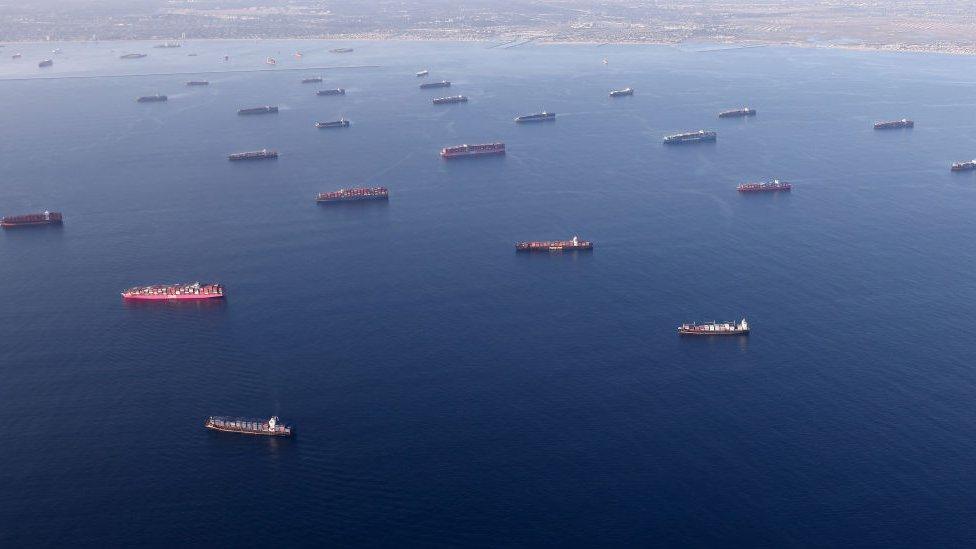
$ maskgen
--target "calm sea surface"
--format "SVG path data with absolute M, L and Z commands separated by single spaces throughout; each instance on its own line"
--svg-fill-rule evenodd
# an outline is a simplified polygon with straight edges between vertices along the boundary
M 976 542 L 976 175 L 949 173 L 949 163 L 976 157 L 976 58 L 775 48 L 698 51 L 646 46 L 527 46 L 505 49 L 482 44 L 352 42 L 353 54 L 329 54 L 334 42 L 190 42 L 179 49 L 153 49 L 150 43 L 59 44 L 8 45 L 0 62 L 0 215 L 63 210 L 65 226 L 0 233 L 0 541 L 1 545 L 379 545 L 964 546 Z M 132 285 L 198 280 L 226 284 L 226 304 L 124 305 L 118 291 Z M 272 416 L 297 426 L 295 440 L 223 436 L 202 428 L 207 415 Z M 687 340 L 674 334 L 680 322 L 744 317 L 755 327 L 749 338 Z M 592 254 L 515 255 L 515 240 L 566 238 L 578 234 L 597 243 Z M 390 202 L 317 207 L 314 193 L 361 185 L 389 186 Z M 445 163 L 436 154 L 442 146 L 495 140 L 508 144 L 507 157 Z M 662 135 L 704 127 L 720 132 L 716 144 L 663 147 Z M 775 177 L 795 183 L 792 194 L 740 196 L 736 184 Z M 280 150 L 278 161 L 230 164 L 225 154 L 266 147 Z M 556 123 L 516 126 L 512 117 L 545 109 L 559 113 Z M 874 132 L 874 120 L 907 117 L 916 120 L 915 130 Z M 417 69 L 455 84 L 448 90 L 418 90 Z M 747 105 L 759 110 L 755 119 L 718 120 L 717 111 Z M 238 107 L 279 104 L 278 115 L 239 117 Z M 461 92 L 468 104 L 433 106 L 430 98 Z M 349 129 L 316 130 L 314 121 L 351 119 Z M 167 103 L 138 104 L 134 98 L 158 92 L 170 95 Z M 316 97 L 316 88 L 344 87 L 345 97 Z M 635 96 L 610 100 L 610 88 L 635 87 Z M 143 60 L 119 60 L 131 50 L 149 53 Z M 189 79 L 208 79 L 210 87 L 186 88 Z

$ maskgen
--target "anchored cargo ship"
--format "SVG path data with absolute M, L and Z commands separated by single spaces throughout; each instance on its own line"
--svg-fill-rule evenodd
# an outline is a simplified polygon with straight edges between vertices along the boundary
M 976 159 L 970 161 L 960 162 L 953 163 L 951 167 L 951 171 L 967 171 L 976 170 Z
M 276 159 L 278 155 L 277 151 L 266 149 L 261 150 L 229 154 L 228 159 L 231 161 L 252 160 L 261 159 Z
M 708 142 L 716 141 L 717 137 L 717 133 L 713 131 L 699 130 L 700 131 L 683 133 L 667 136 L 663 140 L 665 144 L 678 144 L 685 143 Z
M 376 187 L 374 188 L 366 188 L 342 189 L 338 191 L 323 193 L 319 193 L 316 197 L 316 202 L 321 203 L 327 203 L 372 200 L 388 200 L 389 193 L 387 188 L 383 187 Z
M 12 228 L 29 226 L 50 225 L 59 225 L 63 223 L 62 214 L 58 212 L 43 211 L 45 212 L 31 214 L 11 216 L 7 216 L 0 218 L 0 227 L 7 228 Z
M 323 79 L 322 77 L 308 77 L 310 78 L 305 78 L 300 82 L 304 84 L 313 83 L 320 83 L 324 80 Z
M 505 155 L 505 143 L 491 143 L 489 144 L 483 144 L 469 145 L 465 144 L 448 147 L 443 148 L 440 153 L 442 157 L 448 159 L 452 158 L 478 156 L 491 155 Z
M 263 107 L 243 108 L 238 110 L 238 115 L 253 115 L 257 114 L 278 113 L 278 106 L 261 106 Z
M 442 104 L 446 104 L 468 102 L 468 97 L 461 95 L 453 96 L 432 99 L 432 103 L 436 105 Z
M 161 49 L 166 49 L 179 48 L 183 45 L 179 43 L 175 43 L 167 42 L 166 43 L 155 45 L 154 48 Z
M 725 322 L 719 323 L 715 322 L 701 323 L 683 324 L 678 327 L 678 331 L 679 335 L 696 335 L 700 336 L 725 335 L 748 335 L 750 331 L 750 327 L 744 317 L 740 322 Z
M 574 251 L 584 251 L 593 249 L 593 243 L 589 241 L 580 240 L 578 236 L 574 236 L 571 240 L 563 241 L 539 241 L 519 242 L 515 244 L 516 252 L 551 252 Z
M 45 59 L 38 63 L 38 66 L 41 68 L 49 67 L 53 66 L 53 60 L 49 59 Z
M 120 292 L 124 300 L 154 301 L 219 299 L 224 297 L 223 287 L 219 284 L 202 284 L 197 282 L 186 284 L 158 285 L 135 287 Z
M 350 123 L 349 121 L 344 119 L 345 118 L 341 118 L 336 121 L 316 122 L 314 127 L 322 129 L 327 128 L 332 128 L 349 127 Z
M 344 47 L 342 48 L 337 48 L 330 50 L 330 52 L 335 53 L 348 53 L 354 51 L 353 48 L 350 48 Z
M 320 90 L 315 93 L 320 96 L 328 96 L 345 95 L 345 89 L 341 88 L 334 89 Z
M 451 81 L 441 81 L 439 82 L 432 82 L 428 83 L 420 84 L 420 89 L 427 89 L 436 88 L 451 87 Z
M 143 103 L 152 102 L 160 102 L 167 101 L 168 97 L 166 95 L 158 94 L 159 93 L 149 96 L 144 96 L 137 98 L 137 102 Z
M 278 417 L 274 416 L 267 420 L 242 418 L 234 418 L 215 416 L 210 416 L 205 423 L 206 428 L 216 431 L 265 436 L 288 437 L 292 435 L 293 427 L 281 424 Z
M 744 193 L 767 192 L 771 192 L 790 191 L 792 187 L 790 183 L 777 180 L 773 180 L 772 182 L 764 182 L 740 184 L 737 188 L 738 192 Z
M 188 86 L 207 86 L 209 85 L 209 81 L 202 80 L 199 80 L 195 81 L 190 81 L 186 82 L 187 87 Z
M 557 115 L 554 113 L 543 111 L 544 112 L 527 115 L 518 116 L 514 119 L 516 123 L 536 122 L 549 121 L 554 121 Z
M 610 97 L 615 97 L 630 96 L 634 94 L 634 90 L 628 87 L 620 90 L 613 90 L 609 92 Z
M 756 116 L 756 110 L 748 107 L 743 107 L 743 108 L 731 110 L 724 111 L 719 113 L 719 118 L 731 118 L 752 116 Z
M 137 59 L 147 57 L 147 54 L 141 53 L 127 53 L 129 54 L 124 54 L 120 56 L 120 59 Z
M 425 77 L 429 75 L 429 71 L 427 70 L 420 70 L 422 71 L 418 71 L 416 74 L 417 77 Z
M 904 119 L 898 120 L 876 122 L 873 126 L 875 130 L 909 128 L 914 128 L 914 120 Z

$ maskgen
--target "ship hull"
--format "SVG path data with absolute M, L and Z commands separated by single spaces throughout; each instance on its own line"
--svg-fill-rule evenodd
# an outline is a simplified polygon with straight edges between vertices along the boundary
M 476 152 L 454 153 L 441 153 L 441 156 L 446 159 L 454 159 L 487 156 L 498 156 L 505 155 L 505 150 L 499 150 L 497 151 L 482 151 Z
M 256 436 L 279 437 L 287 438 L 292 436 L 292 432 L 290 429 L 287 431 L 274 432 L 270 431 L 257 431 L 242 429 L 235 429 L 208 424 L 204 424 L 206 428 L 213 431 L 220 432 L 239 434 Z
M 320 204 L 330 204 L 354 202 L 375 201 L 387 201 L 389 200 L 388 196 L 374 196 L 372 197 L 358 197 L 352 198 L 330 199 L 316 199 L 316 202 Z
M 681 336 L 741 336 L 748 335 L 750 331 L 748 330 L 715 331 L 706 331 L 684 330 L 679 329 L 678 334 Z
M 592 251 L 594 246 L 590 245 L 588 246 L 563 246 L 541 247 L 516 247 L 516 253 L 552 253 L 571 252 Z
M 62 225 L 62 221 L 40 221 L 36 222 L 0 222 L 0 227 L 5 229 L 16 228 L 21 228 L 41 226 L 57 226 Z

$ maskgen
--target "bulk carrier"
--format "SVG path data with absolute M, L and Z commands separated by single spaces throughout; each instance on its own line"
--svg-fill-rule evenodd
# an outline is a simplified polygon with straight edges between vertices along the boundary
M 717 140 L 717 133 L 713 131 L 700 130 L 696 132 L 688 132 L 666 136 L 663 141 L 666 144 L 679 144 L 688 143 L 709 142 L 713 142 Z
M 440 156 L 446 159 L 464 157 L 482 156 L 491 155 L 504 155 L 506 151 L 504 143 L 491 143 L 489 144 L 483 144 L 469 145 L 465 144 L 442 148 Z
M 623 89 L 610 91 L 609 96 L 612 97 L 617 97 L 630 96 L 634 94 L 634 90 L 628 87 Z
M 551 252 L 574 251 L 588 251 L 593 249 L 593 243 L 589 241 L 580 240 L 578 236 L 574 236 L 571 240 L 563 241 L 539 241 L 519 242 L 515 244 L 516 252 Z
M 976 170 L 976 159 L 972 160 L 963 162 L 956 162 L 951 165 L 951 171 L 967 171 Z
M 442 97 L 433 99 L 432 102 L 434 105 L 447 104 L 460 103 L 467 102 L 468 98 L 463 95 L 455 95 L 457 96 Z
M 219 284 L 202 284 L 198 282 L 188 284 L 158 285 L 136 287 L 130 288 L 121 292 L 122 298 L 126 300 L 155 301 L 193 300 L 219 299 L 224 297 L 223 287 Z
M 263 149 L 258 151 L 253 151 L 229 154 L 227 158 L 231 161 L 253 160 L 262 159 L 277 159 L 278 155 L 277 151 L 267 149 Z
M 259 114 L 278 113 L 278 107 L 274 106 L 266 105 L 266 106 L 247 108 L 242 108 L 238 110 L 238 115 L 254 115 Z
M 316 197 L 316 203 L 329 203 L 359 201 L 374 200 L 388 200 L 389 195 L 387 187 L 376 187 L 374 188 L 365 188 L 341 189 L 337 191 L 325 193 L 319 193 Z
M 777 180 L 773 180 L 772 182 L 761 182 L 740 184 L 737 188 L 738 192 L 743 193 L 781 192 L 785 191 L 787 192 L 791 190 L 792 186 L 790 183 Z
M 45 212 L 24 215 L 8 216 L 0 218 L 0 227 L 7 228 L 13 228 L 29 226 L 54 225 L 61 225 L 63 221 L 61 212 L 57 212 L 43 211 Z
M 898 120 L 876 122 L 873 127 L 876 130 L 910 128 L 914 127 L 914 120 L 904 119 Z
M 684 324 L 680 325 L 677 329 L 679 335 L 706 336 L 715 336 L 724 335 L 729 336 L 748 335 L 750 331 L 750 327 L 744 317 L 740 322 L 736 323 L 732 322 L 726 322 L 718 323 L 716 322 Z
M 427 89 L 436 88 L 451 87 L 451 81 L 441 81 L 439 82 L 435 82 L 420 84 L 420 89 Z
M 556 120 L 556 114 L 551 112 L 543 111 L 544 112 L 527 115 L 518 116 L 513 120 L 517 123 L 552 121 Z
M 215 416 L 210 416 L 205 423 L 205 427 L 210 430 L 252 435 L 283 437 L 288 437 L 292 435 L 293 431 L 293 427 L 281 424 L 278 417 L 274 416 L 267 420 L 242 418 L 234 418 Z
M 719 113 L 719 118 L 733 118 L 754 116 L 757 114 L 757 110 L 747 107 L 743 107 L 743 108 L 724 111 Z

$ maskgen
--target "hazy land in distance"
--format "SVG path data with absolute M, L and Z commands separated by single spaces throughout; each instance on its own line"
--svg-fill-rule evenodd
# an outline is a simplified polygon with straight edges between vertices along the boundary
M 684 43 L 771 44 L 976 54 L 976 2 L 956 0 L 867 0 L 855 4 L 842 0 L 447 0 L 423 0 L 412 2 L 385 0 L 339 1 L 327 0 L 41 0 L 0 0 L 0 42 L 91 40 L 262 39 L 367 39 L 501 41 L 680 44 Z

